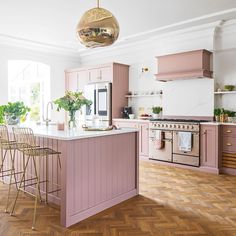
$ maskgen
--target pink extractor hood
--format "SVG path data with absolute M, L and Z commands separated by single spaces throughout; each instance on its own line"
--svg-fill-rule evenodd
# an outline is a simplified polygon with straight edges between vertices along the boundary
M 193 51 L 185 52 L 157 57 L 158 63 L 158 74 L 155 75 L 158 81 L 162 81 L 165 82 L 169 81 L 178 80 L 191 79 L 212 78 L 212 72 L 210 69 L 211 52 L 204 49 L 200 49 L 202 50 L 197 50 Z

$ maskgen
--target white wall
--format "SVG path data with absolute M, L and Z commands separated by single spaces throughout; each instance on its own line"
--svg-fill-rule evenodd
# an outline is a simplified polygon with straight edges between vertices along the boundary
M 220 29 L 216 38 L 216 48 L 217 50 L 215 54 L 215 64 L 214 68 L 215 72 L 215 84 L 216 82 L 215 88 L 223 89 L 225 84 L 226 85 L 228 84 L 235 85 L 235 91 L 236 89 L 236 20 L 231 20 L 233 21 L 226 22 L 221 29 Z M 223 107 L 223 108 L 236 111 L 236 94 L 228 94 L 224 95 L 216 95 L 215 103 L 215 107 Z
M 214 86 L 214 80 L 203 80 L 191 81 L 189 80 L 163 83 L 155 81 L 155 76 L 153 75 L 157 73 L 157 61 L 156 56 L 179 52 L 199 49 L 203 49 L 213 50 L 213 40 L 215 27 L 218 23 L 201 26 L 200 28 L 199 26 L 181 31 L 174 32 L 154 38 L 147 39 L 141 42 L 134 42 L 122 47 L 111 49 L 105 49 L 92 53 L 82 54 L 81 59 L 82 65 L 95 64 L 109 62 L 113 61 L 118 62 L 125 63 L 130 65 L 130 91 L 139 91 L 141 94 L 144 91 L 156 91 L 162 89 L 163 91 L 163 97 L 147 98 L 136 98 L 129 101 L 130 105 L 135 108 L 135 114 L 138 115 L 139 110 L 143 110 L 143 112 L 151 114 L 151 107 L 155 105 L 159 105 L 163 106 L 163 115 L 182 116 L 213 116 L 214 100 L 214 96 L 213 92 Z M 142 67 L 147 67 L 151 70 L 147 73 L 141 72 Z
M 49 81 L 51 88 L 51 101 L 63 95 L 65 90 L 65 81 L 64 70 L 68 68 L 74 68 L 79 66 L 79 59 L 75 59 L 74 57 L 70 57 L 65 55 L 61 55 L 54 53 L 49 53 L 36 51 L 10 46 L 0 45 L 0 92 L 0 104 L 5 104 L 8 100 L 8 60 L 31 60 L 41 62 L 49 65 L 51 69 L 51 80 Z M 56 111 L 52 111 L 52 118 L 54 122 L 64 120 L 64 115 L 62 111 L 59 116 Z

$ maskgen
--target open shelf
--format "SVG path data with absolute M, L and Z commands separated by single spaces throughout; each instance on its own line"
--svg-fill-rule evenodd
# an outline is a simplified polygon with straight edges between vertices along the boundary
M 236 94 L 236 91 L 222 91 L 220 92 L 214 92 L 215 95 L 219 95 L 230 94 Z
M 162 92 L 158 93 L 157 95 L 157 93 L 155 94 L 151 94 L 145 95 L 146 94 L 140 95 L 142 94 L 136 95 L 127 95 L 124 97 L 129 98 L 133 98 L 148 97 L 160 97 L 162 94 Z

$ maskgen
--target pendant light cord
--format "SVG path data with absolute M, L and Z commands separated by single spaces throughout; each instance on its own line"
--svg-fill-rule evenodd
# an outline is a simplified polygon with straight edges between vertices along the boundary
M 101 7 L 100 6 L 100 4 L 99 0 L 97 0 L 97 8 Z

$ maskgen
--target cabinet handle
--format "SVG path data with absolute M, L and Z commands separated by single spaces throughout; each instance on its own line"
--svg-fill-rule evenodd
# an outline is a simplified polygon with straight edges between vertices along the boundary
M 229 133 L 232 133 L 232 130 L 228 130 L 225 132 Z
M 207 133 L 207 131 L 204 131 L 203 134 L 206 135 Z
M 226 143 L 227 146 L 232 146 L 232 144 L 230 143 Z

